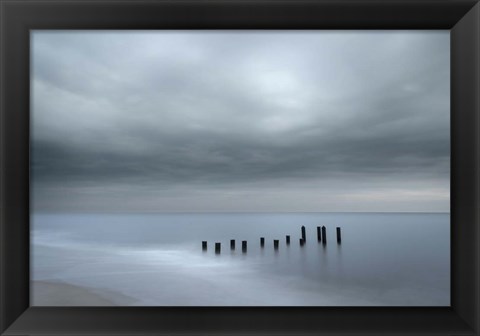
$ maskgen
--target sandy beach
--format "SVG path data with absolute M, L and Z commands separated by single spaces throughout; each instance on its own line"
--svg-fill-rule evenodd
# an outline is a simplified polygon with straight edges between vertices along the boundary
M 47 281 L 32 281 L 31 304 L 37 306 L 122 306 L 131 305 L 136 300 L 117 292 L 110 290 L 102 289 L 100 294 L 100 290 L 86 287 L 59 282 Z

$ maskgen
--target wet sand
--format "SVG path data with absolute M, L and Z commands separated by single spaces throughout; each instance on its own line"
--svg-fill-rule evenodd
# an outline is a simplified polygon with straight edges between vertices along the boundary
M 123 306 L 132 305 L 136 300 L 115 291 L 103 289 L 96 289 L 59 282 L 47 281 L 33 281 L 31 291 L 31 304 L 37 306 Z

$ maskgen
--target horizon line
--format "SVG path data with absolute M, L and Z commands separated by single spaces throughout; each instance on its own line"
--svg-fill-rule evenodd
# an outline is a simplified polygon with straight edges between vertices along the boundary
M 366 213 L 387 214 L 391 213 L 400 214 L 451 214 L 451 211 L 107 211 L 94 211 L 90 212 L 80 211 L 31 211 L 30 214 L 304 214 L 337 213 L 344 213 L 359 214 Z

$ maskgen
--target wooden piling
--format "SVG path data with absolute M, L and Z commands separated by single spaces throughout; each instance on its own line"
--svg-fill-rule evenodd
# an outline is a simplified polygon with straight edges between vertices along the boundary
M 317 238 L 318 242 L 321 242 L 322 238 L 321 237 L 321 227 L 319 226 L 317 226 Z
M 305 241 L 301 238 L 299 240 L 300 246 L 304 246 Z
M 286 235 L 286 244 L 289 245 L 290 245 L 290 235 Z
M 216 242 L 215 245 L 215 252 L 216 254 L 220 254 L 221 250 L 221 244 L 220 242 Z
M 305 244 L 306 240 L 306 231 L 305 226 L 302 226 L 301 229 L 302 238 Z
M 274 243 L 274 249 L 277 250 L 278 250 L 279 246 L 279 240 L 275 240 L 273 241 Z
M 247 252 L 247 241 L 242 241 L 242 252 L 245 253 Z
M 324 226 L 322 226 L 322 240 L 323 244 L 326 244 L 327 242 L 326 227 Z
M 202 241 L 202 250 L 205 251 L 207 250 L 207 241 Z
M 260 239 L 260 246 L 263 248 L 265 244 L 265 239 L 266 238 L 262 237 Z
M 233 239 L 231 240 L 230 241 L 230 246 L 231 250 L 235 250 L 235 240 Z
M 340 227 L 336 227 L 337 241 L 338 244 L 341 244 L 341 229 Z

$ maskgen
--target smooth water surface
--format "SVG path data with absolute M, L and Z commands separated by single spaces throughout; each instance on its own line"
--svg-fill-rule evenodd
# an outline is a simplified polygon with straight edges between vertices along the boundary
M 282 213 L 270 214 L 218 213 L 209 214 L 32 214 L 32 280 L 70 285 L 91 290 L 97 295 L 109 299 L 113 305 L 157 306 L 231 306 L 293 306 L 448 306 L 450 302 L 450 214 L 390 213 Z M 38 306 L 59 305 L 43 296 L 37 295 L 33 286 L 32 304 Z M 323 225 L 327 227 L 327 244 L 317 242 L 316 227 Z M 299 243 L 302 225 L 306 226 L 307 242 L 302 248 Z M 87 296 L 81 301 L 71 300 L 61 305 L 89 305 Z M 337 245 L 335 229 L 338 225 L 342 230 L 342 243 Z M 222 248 L 220 255 L 214 252 L 214 242 L 221 242 Z M 242 254 L 241 240 L 248 240 L 248 251 Z M 273 249 L 273 239 L 281 240 L 278 252 Z M 230 239 L 236 239 L 236 250 L 230 250 Z M 208 241 L 208 251 L 202 251 L 202 240 Z M 291 244 L 286 246 L 285 235 L 291 235 Z M 265 248 L 260 248 L 260 237 L 265 237 Z M 55 289 L 50 289 L 50 297 L 55 295 Z

